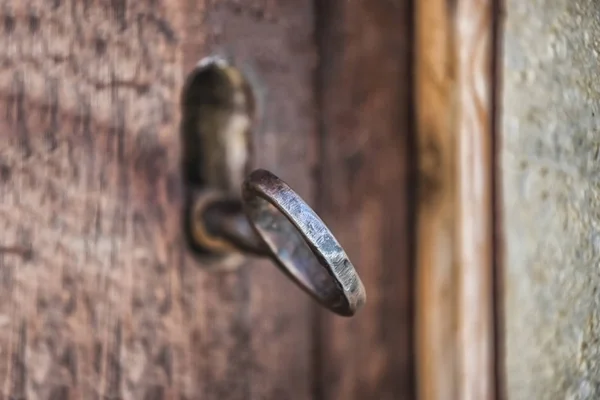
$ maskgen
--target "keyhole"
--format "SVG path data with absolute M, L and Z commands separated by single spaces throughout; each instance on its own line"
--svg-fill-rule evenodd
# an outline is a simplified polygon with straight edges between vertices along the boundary
M 182 170 L 188 193 L 184 218 L 186 232 L 192 249 L 203 255 L 222 255 L 238 251 L 242 247 L 253 246 L 253 242 L 244 239 L 253 238 L 242 211 L 241 196 L 241 186 L 252 166 L 252 129 L 255 122 L 256 104 L 251 86 L 240 69 L 222 57 L 210 57 L 201 61 L 190 74 L 182 94 Z
M 184 153 L 183 158 L 184 176 L 188 183 L 195 186 L 219 190 L 239 197 L 241 184 L 248 172 L 252 152 L 251 132 L 255 117 L 255 101 L 251 87 L 241 71 L 222 58 L 212 57 L 201 61 L 188 78 L 187 84 L 183 91 L 182 112 L 182 126 Z

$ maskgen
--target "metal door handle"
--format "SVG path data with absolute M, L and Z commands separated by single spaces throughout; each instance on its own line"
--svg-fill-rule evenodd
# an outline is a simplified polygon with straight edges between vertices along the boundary
M 352 316 L 365 303 L 366 295 L 364 287 L 352 264 L 342 247 L 320 218 L 287 184 L 271 173 L 265 170 L 256 170 L 246 178 L 243 189 L 244 209 L 253 227 L 269 249 L 273 259 L 285 273 L 324 306 L 336 313 L 345 316 Z
M 210 255 L 224 255 L 242 253 L 269 257 L 291 279 L 326 308 L 342 316 L 353 316 L 366 301 L 364 286 L 344 250 L 320 218 L 287 184 L 270 172 L 260 169 L 246 175 L 250 159 L 250 129 L 255 103 L 249 86 L 239 71 L 235 69 L 223 58 L 202 61 L 192 75 L 184 92 L 183 132 L 184 148 L 184 170 L 190 191 L 186 215 L 187 227 L 191 242 L 197 250 Z
M 318 215 L 284 182 L 269 171 L 258 169 L 251 173 L 243 183 L 241 203 L 231 198 L 218 196 L 217 192 L 207 192 L 198 196 L 192 223 L 196 232 L 195 238 L 201 240 L 204 246 L 211 246 L 216 251 L 239 251 L 271 258 L 282 271 L 323 306 L 339 315 L 352 317 L 366 301 L 365 289 L 353 265 L 342 247 Z

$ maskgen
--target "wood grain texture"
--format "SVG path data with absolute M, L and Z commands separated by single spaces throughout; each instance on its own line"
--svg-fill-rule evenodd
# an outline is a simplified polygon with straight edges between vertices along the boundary
M 492 155 L 494 127 L 493 91 L 494 81 L 492 62 L 494 58 L 494 28 L 492 11 L 496 8 L 492 0 L 464 0 L 458 2 L 457 10 L 458 68 L 458 116 L 457 121 L 458 145 L 458 201 L 459 235 L 458 282 L 459 294 L 458 301 L 460 360 L 460 399 L 490 399 L 495 397 L 494 346 L 494 236 L 492 198 L 496 173 Z
M 409 1 L 339 1 L 320 2 L 317 36 L 320 43 L 321 65 L 318 82 L 322 115 L 319 199 L 319 211 L 345 249 L 357 269 L 366 288 L 367 304 L 351 321 L 322 315 L 320 332 L 321 344 L 320 382 L 315 386 L 317 399 L 409 399 L 414 397 L 413 372 L 411 234 L 412 196 L 414 192 L 411 166 L 411 10 Z
M 454 61 L 451 10 L 445 0 L 417 1 L 416 10 L 416 49 L 415 53 L 417 134 L 419 151 L 419 195 L 416 290 L 416 329 L 418 394 L 420 399 L 433 400 L 458 399 L 456 372 L 457 365 L 456 332 L 455 310 L 456 306 L 455 268 L 456 248 L 456 169 L 455 134 L 452 126 L 454 109 L 452 98 L 456 82 Z
M 493 225 L 492 193 L 494 189 L 493 140 L 493 70 L 492 65 L 494 46 L 493 1 L 460 0 L 455 2 L 431 0 L 417 3 L 417 117 L 420 165 L 420 195 L 417 286 L 417 320 L 419 394 L 422 399 L 483 399 L 495 397 L 494 352 Z
M 492 220 L 493 216 L 492 199 L 495 169 L 492 153 L 493 128 L 493 92 L 494 79 L 492 71 L 494 28 L 492 14 L 495 5 L 492 0 L 461 0 L 457 6 L 457 36 L 458 66 L 457 70 L 458 98 L 457 131 L 458 137 L 458 216 L 459 220 L 458 247 L 458 327 L 460 356 L 460 399 L 490 399 L 495 397 L 494 368 L 494 346 L 493 232 Z
M 244 7 L 239 2 L 87 0 L 1 0 L 0 71 L 0 172 L 0 246 L 32 245 L 34 258 L 27 261 L 9 253 L 0 256 L 0 399 L 301 399 L 310 397 L 312 302 L 267 262 L 254 262 L 234 273 L 215 274 L 204 271 L 183 245 L 180 226 L 182 200 L 179 164 L 179 98 L 184 76 L 196 60 L 221 46 L 233 45 L 233 53 L 254 66 L 267 87 L 265 128 L 256 135 L 261 165 L 275 171 L 308 200 L 312 196 L 309 174 L 315 126 L 311 83 L 314 60 L 310 2 L 256 2 Z
M 234 63 L 245 72 L 258 98 L 260 122 L 254 130 L 255 168 L 266 168 L 282 178 L 310 203 L 313 196 L 313 182 L 310 172 L 315 160 L 314 141 L 316 130 L 312 81 L 316 65 L 313 31 L 313 9 L 311 1 L 220 1 L 203 3 L 193 0 L 187 0 L 186 7 L 185 71 L 190 71 L 200 58 L 213 54 L 223 54 L 231 57 Z M 197 380 L 209 382 L 213 387 L 203 392 L 216 392 L 214 399 L 311 399 L 312 366 L 313 362 L 311 325 L 315 304 L 267 260 L 261 260 L 243 266 L 239 273 L 225 277 L 211 276 L 202 296 L 196 300 L 206 302 L 211 311 L 210 316 L 197 318 L 194 324 L 199 327 L 199 346 L 208 351 L 210 362 L 204 372 L 210 379 L 198 376 Z M 227 287 L 222 287 L 222 279 L 228 279 Z M 211 363 L 219 365 L 218 369 L 210 368 Z
M 4 31 L 1 37 L 0 101 L 3 115 L 0 121 L 0 161 L 9 175 L 1 184 L 0 223 L 3 243 L 25 242 L 33 247 L 33 260 L 27 261 L 5 255 L 1 261 L 0 315 L 5 322 L 0 332 L 2 398 L 11 399 L 178 398 L 188 393 L 186 347 L 178 274 L 177 137 L 177 91 L 181 78 L 178 13 L 175 3 L 107 1 L 3 1 L 0 10 Z

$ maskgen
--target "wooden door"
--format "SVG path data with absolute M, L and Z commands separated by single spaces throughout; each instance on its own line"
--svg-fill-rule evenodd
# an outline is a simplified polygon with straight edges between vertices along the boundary
M 413 395 L 411 229 L 414 203 L 411 122 L 411 3 L 407 0 L 392 1 L 212 0 L 1 0 L 0 51 L 0 232 L 0 399 L 410 399 Z M 183 183 L 180 174 L 180 97 L 184 79 L 200 58 L 226 51 L 257 74 L 258 89 L 264 96 L 264 127 L 252 137 L 258 164 L 281 176 L 322 215 L 357 266 L 368 292 L 368 304 L 354 319 L 344 320 L 321 310 L 266 260 L 249 258 L 236 271 L 209 270 L 189 251 L 181 229 Z M 25 253 L 7 251 L 10 247 L 27 249 Z

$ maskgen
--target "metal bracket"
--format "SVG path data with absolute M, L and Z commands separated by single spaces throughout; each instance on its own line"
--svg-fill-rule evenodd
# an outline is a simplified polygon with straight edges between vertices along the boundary
M 241 72 L 223 58 L 216 57 L 201 61 L 187 83 L 183 97 L 183 170 L 188 191 L 185 221 L 189 240 L 193 248 L 217 264 L 230 266 L 231 262 L 224 261 L 246 254 L 269 257 L 285 274 L 323 306 L 342 316 L 352 316 L 366 301 L 365 289 L 346 253 L 319 217 L 290 187 L 269 171 L 259 170 L 249 173 L 252 162 L 252 128 L 255 121 L 256 102 L 250 86 Z

